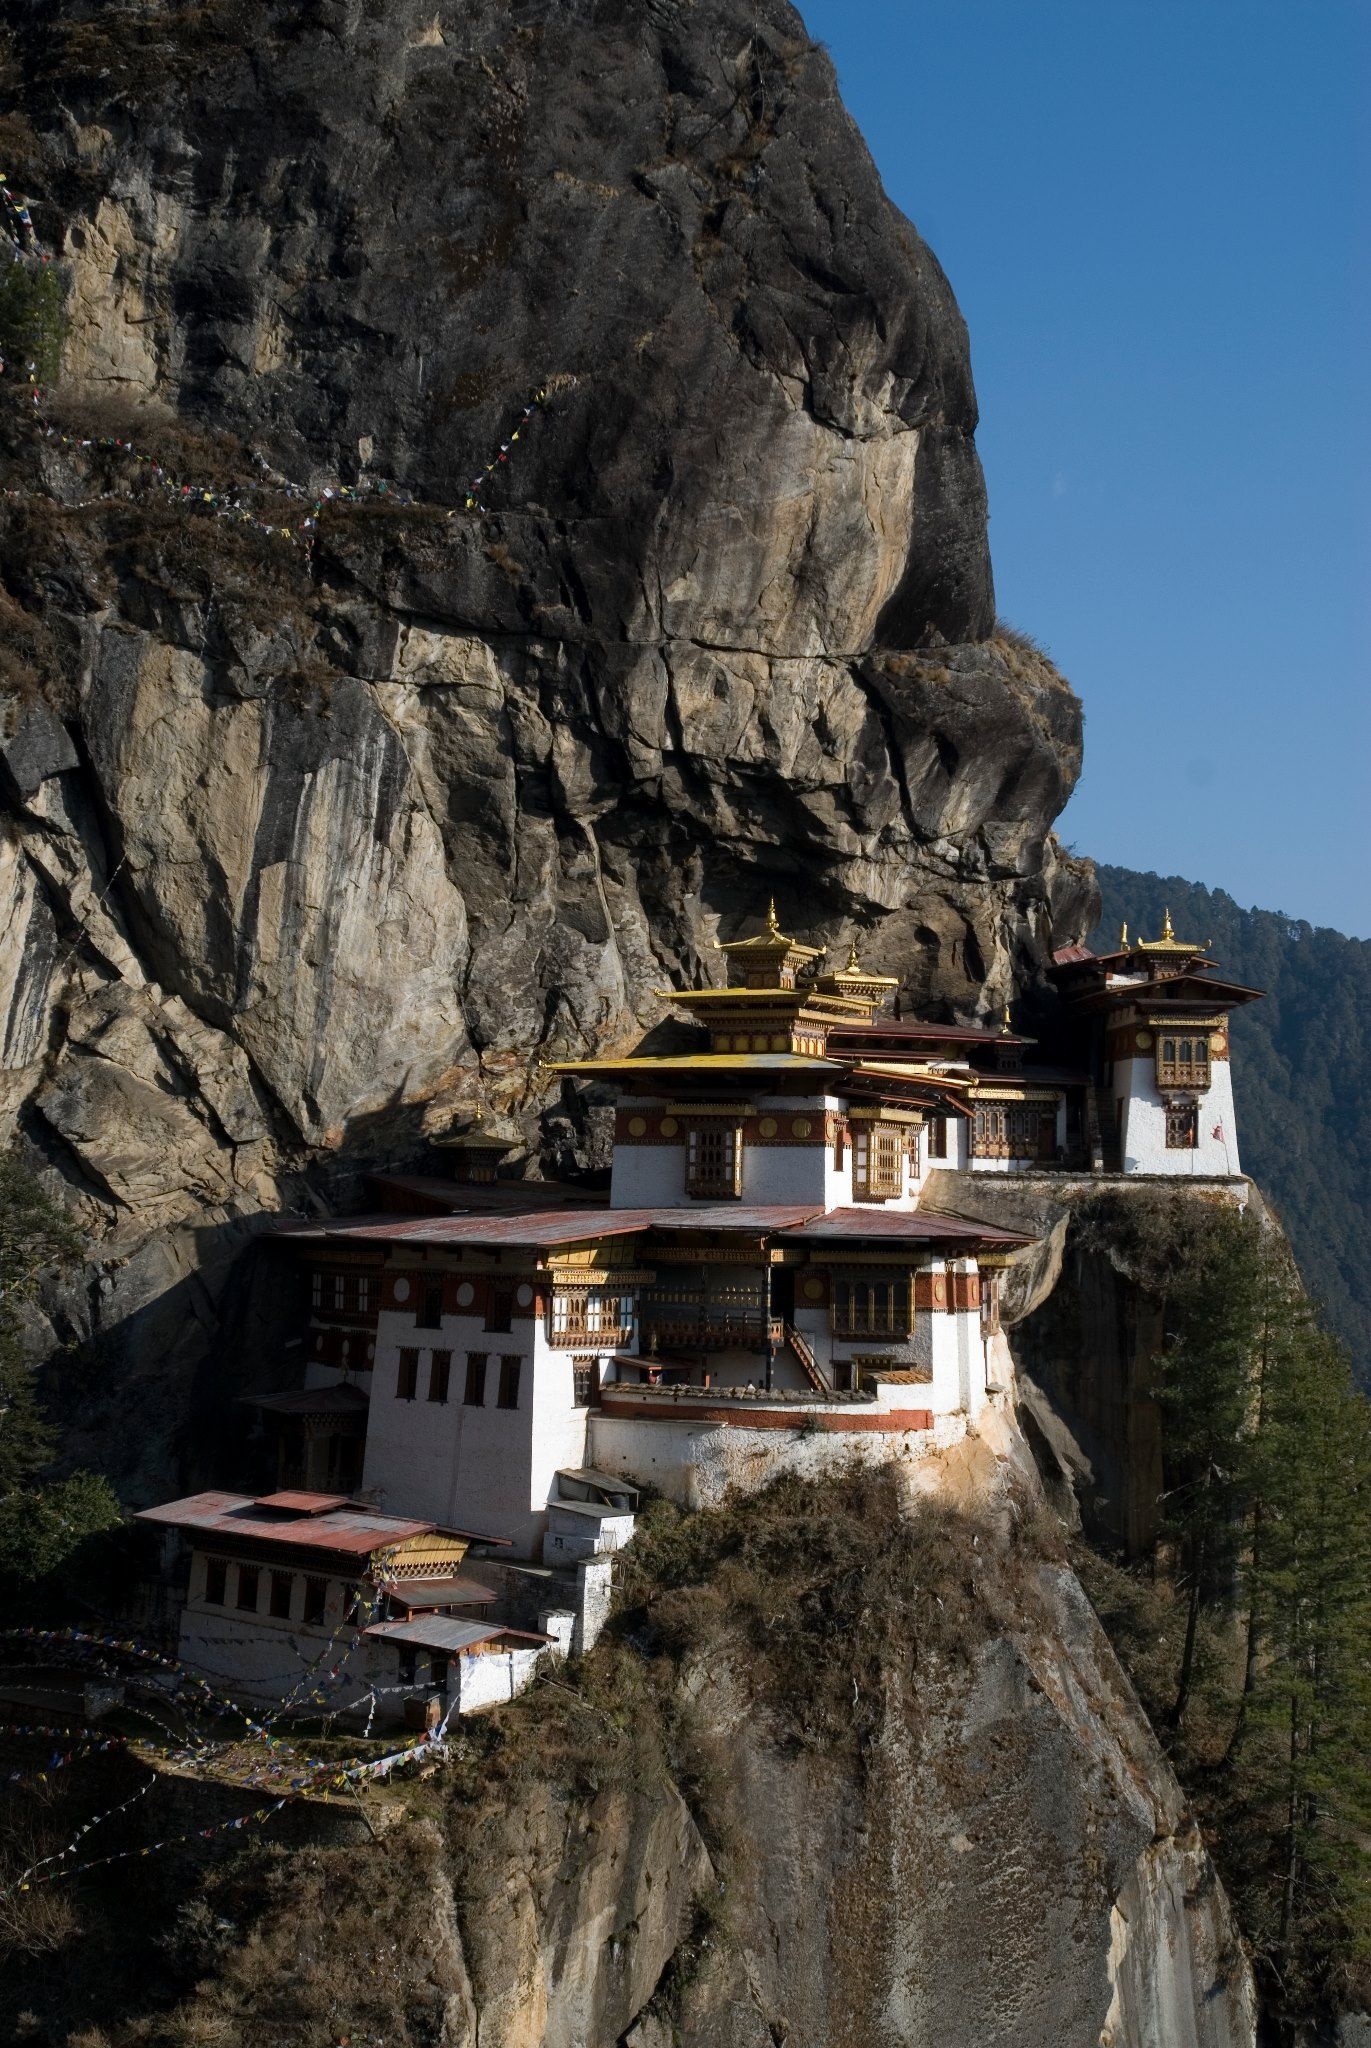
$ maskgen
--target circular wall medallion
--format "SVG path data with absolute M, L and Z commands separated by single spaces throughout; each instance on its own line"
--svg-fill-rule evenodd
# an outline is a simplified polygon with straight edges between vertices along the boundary
M 824 1297 L 825 1290 L 823 1281 L 817 1278 L 808 1278 L 803 1284 L 803 1292 L 805 1299 L 814 1302 L 821 1302 Z
M 934 1299 L 940 1303 L 946 1299 L 946 1284 L 944 1279 L 940 1277 L 935 1277 L 933 1284 Z
M 533 1303 L 533 1287 L 528 1283 L 521 1283 L 516 1290 L 515 1298 L 517 1306 L 525 1309 Z
M 758 1127 L 760 1136 L 764 1138 L 773 1138 L 777 1135 L 778 1125 L 776 1119 L 770 1116 L 766 1116 L 761 1119 Z
M 635 1115 L 629 1119 L 627 1127 L 629 1135 L 636 1137 L 642 1137 L 647 1131 L 647 1120 L 641 1116 Z
M 673 1117 L 667 1116 L 662 1119 L 660 1126 L 661 1135 L 665 1138 L 671 1138 L 677 1134 L 679 1127 L 677 1120 Z
M 457 1305 L 461 1308 L 467 1308 L 473 1303 L 475 1296 L 475 1290 L 473 1285 L 469 1280 L 464 1280 L 457 1286 L 455 1298 Z
M 1151 1033 L 1145 1030 L 1139 1030 L 1135 1036 L 1135 1042 L 1138 1049 L 1144 1051 L 1149 1050 L 1153 1044 L 1153 1038 Z
M 410 1293 L 410 1286 L 407 1279 L 400 1277 L 393 1282 L 393 1297 L 398 1302 L 404 1302 L 408 1300 Z
M 807 1138 L 810 1133 L 812 1126 L 810 1120 L 805 1117 L 797 1117 L 792 1120 L 791 1128 L 792 1134 L 797 1139 Z
M 1210 1051 L 1217 1056 L 1224 1056 L 1227 1052 L 1227 1041 L 1224 1033 L 1214 1033 L 1210 1039 Z

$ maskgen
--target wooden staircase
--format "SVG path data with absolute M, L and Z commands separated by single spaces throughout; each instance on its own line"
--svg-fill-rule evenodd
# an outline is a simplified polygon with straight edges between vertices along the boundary
M 784 1326 L 784 1342 L 801 1367 L 812 1388 L 818 1393 L 826 1394 L 832 1391 L 819 1366 L 814 1351 L 806 1338 L 788 1323 Z

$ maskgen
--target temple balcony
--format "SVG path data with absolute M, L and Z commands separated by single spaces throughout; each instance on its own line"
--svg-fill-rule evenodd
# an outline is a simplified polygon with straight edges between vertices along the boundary
M 633 1323 L 621 1323 L 547 1329 L 546 1340 L 550 1348 L 583 1351 L 606 1352 L 620 1349 L 632 1341 Z

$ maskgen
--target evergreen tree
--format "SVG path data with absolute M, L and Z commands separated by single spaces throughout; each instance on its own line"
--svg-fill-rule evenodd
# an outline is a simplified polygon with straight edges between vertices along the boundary
M 80 1234 L 12 1154 L 0 1155 L 0 1577 L 27 1582 L 46 1577 L 89 1536 L 114 1525 L 120 1518 L 119 1503 L 105 1479 L 81 1471 L 57 1482 L 43 1479 L 55 1448 L 55 1435 L 41 1413 L 23 1346 L 23 1311 L 35 1300 L 44 1279 L 77 1256 Z
M 1205 1607 L 1232 1610 L 1250 1503 L 1250 1438 L 1254 1366 L 1261 1354 L 1265 1292 L 1263 1247 L 1259 1230 L 1233 1211 L 1216 1211 L 1202 1226 L 1167 1294 L 1167 1343 L 1155 1366 L 1155 1392 L 1164 1412 L 1168 1482 L 1164 1522 L 1177 1551 L 1177 1575 L 1186 1595 L 1186 1622 L 1180 1669 L 1168 1721 L 1178 1727 L 1186 1713 L 1196 1676 L 1200 1618 Z
M 1236 1779 L 1251 1803 L 1266 1810 L 1276 1846 L 1263 1892 L 1248 1913 L 1282 1983 L 1311 2001 L 1328 1990 L 1329 1959 L 1371 1961 L 1371 1866 L 1365 1845 L 1371 1832 L 1371 1406 L 1352 1386 L 1348 1359 L 1335 1339 L 1305 1320 L 1282 1351 L 1267 1394 L 1266 1417 L 1257 1452 L 1256 1480 L 1263 1506 L 1262 1542 L 1250 1568 L 1258 1644 L 1250 1705 L 1234 1760 Z

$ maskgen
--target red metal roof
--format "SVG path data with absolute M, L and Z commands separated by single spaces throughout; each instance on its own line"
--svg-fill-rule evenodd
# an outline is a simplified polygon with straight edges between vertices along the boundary
M 482 1606 L 498 1598 L 495 1590 L 471 1578 L 456 1576 L 450 1578 L 429 1580 L 383 1581 L 379 1589 L 394 1603 L 412 1612 L 453 1607 Z
M 913 1244 L 1028 1244 L 1031 1238 L 957 1216 L 926 1210 L 904 1212 L 873 1208 L 841 1208 L 817 1216 L 785 1234 L 810 1239 L 876 1239 L 883 1242 L 901 1241 Z
M 830 1027 L 827 1040 L 845 1052 L 858 1048 L 871 1039 L 890 1039 L 905 1042 L 947 1042 L 952 1043 L 1028 1045 L 1036 1041 L 1005 1032 L 995 1027 L 926 1023 L 906 1020 L 878 1019 L 869 1024 L 843 1024 Z
M 607 1208 L 534 1212 L 521 1216 L 460 1216 L 421 1218 L 367 1217 L 280 1226 L 277 1233 L 308 1241 L 374 1241 L 386 1244 L 436 1248 L 465 1245 L 541 1249 L 607 1236 L 627 1235 L 655 1228 L 727 1228 L 752 1232 L 783 1228 L 819 1212 L 817 1205 L 747 1206 L 725 1202 L 696 1204 L 678 1208 Z
M 323 1494 L 300 1490 L 282 1490 L 266 1496 L 256 1497 L 254 1504 L 258 1507 L 286 1511 L 312 1516 L 348 1505 L 349 1495 Z
M 356 1503 L 318 1513 L 290 1513 L 267 1507 L 251 1497 L 220 1491 L 209 1491 L 141 1511 L 136 1519 L 219 1539 L 234 1539 L 364 1558 L 418 1536 L 434 1533 L 477 1541 L 503 1543 L 508 1540 L 389 1514 Z

